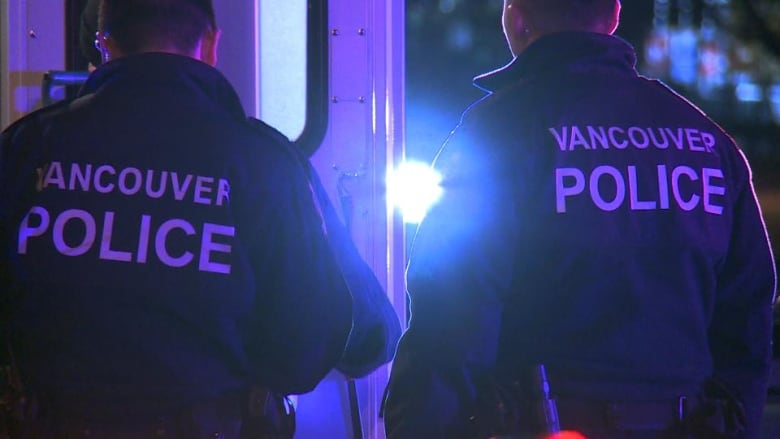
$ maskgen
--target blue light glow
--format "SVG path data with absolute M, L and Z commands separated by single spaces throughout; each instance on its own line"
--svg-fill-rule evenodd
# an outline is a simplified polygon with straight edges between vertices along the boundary
M 771 87 L 769 91 L 769 95 L 770 105 L 776 121 L 780 124 L 780 82 Z
M 763 92 L 761 88 L 758 84 L 750 82 L 744 81 L 746 82 L 741 82 L 736 85 L 735 93 L 738 100 L 742 102 L 761 102 L 763 99 Z
M 389 206 L 400 209 L 405 223 L 419 223 L 433 204 L 441 197 L 443 190 L 441 186 L 442 176 L 429 165 L 418 162 L 405 162 L 387 175 L 387 194 Z

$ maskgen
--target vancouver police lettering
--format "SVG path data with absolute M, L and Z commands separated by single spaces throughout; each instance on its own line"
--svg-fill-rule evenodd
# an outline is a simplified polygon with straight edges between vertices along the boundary
M 567 199 L 587 195 L 598 209 L 605 211 L 614 211 L 625 205 L 632 211 L 655 210 L 666 210 L 675 207 L 685 211 L 692 211 L 698 208 L 709 214 L 722 215 L 723 208 L 718 197 L 725 196 L 724 175 L 722 169 L 703 167 L 699 168 L 683 165 L 671 167 L 661 164 L 641 164 L 622 167 L 603 165 L 585 171 L 575 167 L 556 168 L 555 173 L 556 195 L 556 209 L 558 213 L 567 213 Z M 661 128 L 585 126 L 565 126 L 548 129 L 562 152 L 635 149 L 640 150 L 652 149 L 686 151 L 697 153 L 713 153 L 715 144 L 715 136 L 710 133 L 691 128 Z M 639 187 L 639 181 L 656 181 L 652 188 Z M 602 193 L 601 186 L 616 188 L 608 194 Z
M 107 211 L 97 215 L 81 209 L 68 209 L 58 213 L 50 212 L 42 206 L 33 206 L 20 225 L 18 244 L 18 254 L 27 254 L 29 242 L 34 239 L 50 239 L 55 249 L 62 255 L 76 257 L 84 255 L 97 245 L 99 259 L 103 260 L 147 264 L 152 250 L 160 262 L 169 267 L 181 268 L 197 262 L 198 271 L 226 274 L 230 273 L 232 265 L 213 261 L 213 253 L 231 254 L 232 246 L 224 242 L 235 236 L 235 227 L 204 222 L 198 230 L 189 220 L 178 218 L 167 219 L 154 228 L 151 215 L 141 215 L 137 248 L 135 252 L 112 249 L 112 239 L 116 212 Z M 146 196 L 155 200 L 169 195 L 176 201 L 207 205 L 222 206 L 229 198 L 229 182 L 224 179 L 165 171 L 149 170 L 144 171 L 132 167 L 117 169 L 110 165 L 98 165 L 73 163 L 68 166 L 58 162 L 52 162 L 40 170 L 37 190 L 52 190 L 94 192 L 102 194 L 118 192 L 127 196 Z M 200 234 L 200 246 L 196 261 L 196 254 L 188 250 L 173 256 L 166 246 L 169 235 L 175 231 L 191 236 Z M 64 232 L 69 223 L 78 224 L 84 231 L 79 243 L 66 242 Z

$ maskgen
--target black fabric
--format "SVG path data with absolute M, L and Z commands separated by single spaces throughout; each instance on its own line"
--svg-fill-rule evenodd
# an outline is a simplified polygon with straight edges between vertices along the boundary
M 352 323 L 351 298 L 325 235 L 304 168 L 289 155 L 286 141 L 250 127 L 233 88 L 217 70 L 188 57 L 159 52 L 126 57 L 104 64 L 90 76 L 77 99 L 28 118 L 3 133 L 0 170 L 2 259 L 9 282 L 19 287 L 23 297 L 9 309 L 9 331 L 27 389 L 60 413 L 73 419 L 132 419 L 179 411 L 195 403 L 256 384 L 281 394 L 309 392 L 340 361 Z M 9 289 L 2 289 L 2 303 L 9 303 Z
M 63 418 L 43 415 L 23 424 L 20 431 L 9 436 L 14 439 L 76 439 L 99 438 L 124 439 L 158 438 L 179 439 L 240 439 L 242 432 L 242 410 L 247 401 L 244 395 L 227 395 L 210 401 L 201 402 L 174 414 L 161 414 L 152 418 L 128 420 L 116 419 L 108 423 L 102 420 Z
M 385 292 L 371 268 L 365 261 L 357 248 L 347 228 L 340 218 L 317 172 L 305 154 L 290 142 L 290 153 L 306 170 L 312 190 L 323 218 L 331 246 L 353 298 L 353 325 L 343 357 L 336 368 L 350 378 L 362 378 L 380 366 L 392 360 L 401 332 L 400 322 Z M 269 127 L 256 119 L 250 118 L 250 122 L 256 129 L 268 131 Z M 283 135 L 274 129 L 272 135 L 285 139 Z
M 362 378 L 393 359 L 398 341 L 401 336 L 401 326 L 397 315 L 384 290 L 370 267 L 363 259 L 343 222 L 341 221 L 322 184 L 314 168 L 309 163 L 309 171 L 313 188 L 319 203 L 328 230 L 329 238 L 353 298 L 353 326 L 343 357 L 336 368 L 347 376 L 353 378 Z
M 757 438 L 766 393 L 771 355 L 772 302 L 776 289 L 773 257 L 745 158 L 731 138 L 705 114 L 663 84 L 636 74 L 634 49 L 618 37 L 582 32 L 567 32 L 541 36 L 507 66 L 475 80 L 488 94 L 466 111 L 456 129 L 438 153 L 434 165 L 443 175 L 443 196 L 419 226 L 412 245 L 407 276 L 411 310 L 410 326 L 400 342 L 389 385 L 385 421 L 391 437 L 446 437 L 449 432 L 465 431 L 481 397 L 479 384 L 492 377 L 513 377 L 539 363 L 547 366 L 552 394 L 562 398 L 625 401 L 667 400 L 699 393 L 708 379 L 718 379 L 744 403 L 747 428 L 742 438 Z
M 270 392 L 266 388 L 256 387 L 250 390 L 247 409 L 243 417 L 241 432 L 241 439 L 293 439 L 296 429 L 296 414 L 294 406 L 288 397 Z

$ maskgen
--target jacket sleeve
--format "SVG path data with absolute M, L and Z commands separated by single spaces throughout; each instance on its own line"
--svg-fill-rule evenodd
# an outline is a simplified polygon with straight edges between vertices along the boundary
M 19 223 L 30 207 L 36 192 L 38 158 L 36 149 L 40 147 L 40 128 L 37 120 L 49 110 L 43 108 L 15 122 L 0 133 L 0 367 L 10 367 L 9 372 L 15 371 L 10 347 L 14 340 L 9 338 L 8 325 L 22 297 L 23 291 L 18 287 L 15 274 L 18 255 L 16 241 Z M 5 381 L 11 376 L 2 378 L 1 384 L 19 384 Z
M 328 233 L 330 243 L 351 293 L 353 301 L 353 325 L 344 354 L 337 367 L 339 371 L 352 378 L 364 377 L 380 366 L 391 361 L 395 353 L 396 346 L 401 335 L 401 326 L 397 315 L 384 290 L 370 267 L 363 259 L 346 227 L 340 219 L 323 186 L 315 170 L 306 159 L 306 165 L 309 169 L 309 176 L 312 186 L 320 205 Z
M 13 135 L 11 131 L 7 130 L 0 134 L 0 252 L 0 306 L 0 334 L 6 334 L 4 325 L 8 320 L 11 304 L 11 299 L 9 295 L 11 283 L 10 261 L 11 251 L 11 237 L 12 229 L 11 208 L 12 193 L 10 189 L 9 172 L 12 168 L 11 163 L 12 158 L 10 155 L 11 143 Z M 0 361 L 2 361 L 2 353 L 0 353 Z
M 316 171 L 306 155 L 280 133 L 256 119 L 249 117 L 248 122 L 257 130 L 265 132 L 287 147 L 287 152 L 304 170 L 327 231 L 329 244 L 341 272 L 352 297 L 353 315 L 352 327 L 344 354 L 336 368 L 349 377 L 359 378 L 367 375 L 380 366 L 392 360 L 401 332 L 401 326 L 397 315 L 384 290 L 370 267 L 364 260 L 357 249 L 348 229 L 341 220 Z
M 321 215 L 303 169 L 278 141 L 274 141 L 257 169 L 249 170 L 253 178 L 261 179 L 264 189 L 247 188 L 244 200 L 232 199 L 242 220 L 240 238 L 246 241 L 256 282 L 257 295 L 255 317 L 248 332 L 247 350 L 258 375 L 254 380 L 281 394 L 304 393 L 312 390 L 327 373 L 335 367 L 342 355 L 352 323 L 351 297 L 329 245 Z
M 0 253 L 0 304 L 0 331 L 4 322 L 6 322 L 19 293 L 13 284 L 13 270 L 15 260 L 18 256 L 15 246 L 16 228 L 32 204 L 32 200 L 36 193 L 35 189 L 38 163 L 37 150 L 40 146 L 40 128 L 37 120 L 51 109 L 43 109 L 35 112 L 19 120 L 4 130 L 0 135 Z
M 469 420 L 473 416 L 479 389 L 495 365 L 498 351 L 499 331 L 502 323 L 502 296 L 508 288 L 514 261 L 513 248 L 505 243 L 514 241 L 512 222 L 516 215 L 512 203 L 501 202 L 504 188 L 496 166 L 502 160 L 493 160 L 486 152 L 485 140 L 479 138 L 480 126 L 467 121 L 457 128 L 437 157 L 435 167 L 443 175 L 441 199 L 431 209 L 420 225 L 412 243 L 407 278 L 411 317 L 408 329 L 399 343 L 388 388 L 385 410 L 385 425 L 391 437 L 429 434 L 433 437 L 477 437 Z
M 757 438 L 768 387 L 768 380 L 772 354 L 772 305 L 776 288 L 775 267 L 766 229 L 751 181 L 745 158 L 738 162 L 737 174 L 742 178 L 736 189 L 732 228 L 727 256 L 719 275 L 714 313 L 710 328 L 710 346 L 713 357 L 715 378 L 727 384 L 743 402 L 746 413 L 748 429 L 744 438 Z

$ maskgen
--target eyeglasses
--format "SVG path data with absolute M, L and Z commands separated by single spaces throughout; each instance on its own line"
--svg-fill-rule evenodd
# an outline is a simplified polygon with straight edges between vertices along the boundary
M 94 48 L 100 52 L 102 62 L 107 62 L 110 58 L 109 54 L 105 46 L 102 41 L 107 39 L 109 36 L 107 33 L 99 31 L 95 33 Z
M 95 49 L 101 52 L 102 52 L 103 48 L 102 44 L 101 43 L 102 36 L 101 32 L 96 32 L 95 35 L 94 45 Z

